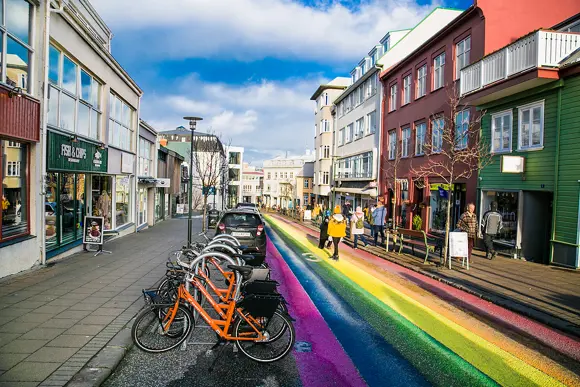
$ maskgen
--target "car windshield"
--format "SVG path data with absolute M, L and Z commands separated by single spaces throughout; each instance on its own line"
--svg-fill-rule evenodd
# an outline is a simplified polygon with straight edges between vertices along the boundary
M 257 227 L 261 222 L 258 216 L 254 214 L 236 213 L 232 213 L 224 215 L 223 223 L 228 227 L 239 227 L 243 226 L 250 227 Z

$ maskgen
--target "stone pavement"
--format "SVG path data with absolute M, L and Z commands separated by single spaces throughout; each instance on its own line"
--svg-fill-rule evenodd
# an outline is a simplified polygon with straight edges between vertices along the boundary
M 427 265 L 423 265 L 422 255 L 416 247 L 415 256 L 410 254 L 410 249 L 405 250 L 408 254 L 387 253 L 384 247 L 369 246 L 365 249 L 359 242 L 359 248 L 457 287 L 497 304 L 520 313 L 565 332 L 580 337 L 580 271 L 519 260 L 499 256 L 492 260 L 485 259 L 485 253 L 474 249 L 474 258 L 469 270 L 465 270 L 457 260 L 452 263 L 453 271 L 434 264 L 440 260 L 437 252 Z M 317 231 L 320 229 L 310 221 L 304 221 L 303 225 Z M 288 220 L 295 222 L 297 220 L 284 217 Z M 346 244 L 353 245 L 347 239 Z
M 138 233 L 115 239 L 104 246 L 114 254 L 95 257 L 89 253 L 80 253 L 47 266 L 5 279 L 0 280 L 0 386 L 63 386 L 88 364 L 93 375 L 79 375 L 68 385 L 83 385 L 87 380 L 102 381 L 122 357 L 130 340 L 130 326 L 124 327 L 143 306 L 141 289 L 153 286 L 165 273 L 165 262 L 170 252 L 178 249 L 185 243 L 187 226 L 186 219 L 172 219 L 160 223 L 153 227 Z M 195 226 L 199 229 L 201 225 L 198 219 Z M 93 357 L 103 349 L 99 356 Z

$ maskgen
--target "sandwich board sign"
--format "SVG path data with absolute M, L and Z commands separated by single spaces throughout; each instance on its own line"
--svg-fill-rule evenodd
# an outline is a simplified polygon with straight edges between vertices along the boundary
M 83 233 L 83 240 L 84 250 L 91 251 L 86 247 L 89 245 L 97 245 L 98 249 L 95 255 L 96 256 L 102 253 L 106 253 L 111 254 L 111 252 L 103 250 L 102 248 L 104 241 L 104 232 L 103 227 L 104 221 L 104 217 L 88 216 L 84 216 Z
M 468 236 L 466 232 L 449 232 L 449 268 L 451 268 L 451 258 L 453 257 L 464 258 L 468 261 Z M 467 269 L 469 269 L 469 261 L 467 263 Z

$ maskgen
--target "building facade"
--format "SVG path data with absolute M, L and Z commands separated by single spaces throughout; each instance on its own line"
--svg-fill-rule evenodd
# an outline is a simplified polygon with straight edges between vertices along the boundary
M 395 218 L 400 225 L 409 229 L 414 215 L 422 218 L 422 228 L 427 231 L 440 231 L 445 229 L 445 211 L 447 206 L 452 206 L 452 225 L 456 224 L 458 218 L 468 202 L 476 202 L 477 173 L 467 179 L 460 179 L 451 187 L 452 195 L 447 197 L 443 178 L 435 175 L 420 178 L 413 172 L 430 162 L 444 161 L 441 154 L 425 155 L 425 141 L 436 150 L 442 141 L 440 128 L 447 122 L 454 121 L 459 130 L 464 130 L 478 120 L 476 108 L 464 103 L 460 104 L 461 109 L 454 117 L 450 117 L 450 95 L 458 95 L 460 87 L 465 87 L 458 82 L 462 69 L 507 44 L 511 39 L 545 23 L 554 24 L 574 7 L 571 1 L 563 2 L 562 7 L 545 12 L 540 5 L 534 6 L 527 2 L 515 1 L 504 4 L 500 12 L 495 2 L 484 0 L 477 2 L 426 41 L 404 59 L 381 74 L 384 91 L 382 120 L 383 130 L 382 153 L 389 156 L 382 167 L 387 171 L 399 160 L 394 187 L 386 181 L 381 182 L 385 199 L 389 204 L 393 199 L 396 204 Z M 456 146 L 461 147 L 471 147 L 471 140 L 457 132 L 454 136 L 463 138 Z M 525 13 L 514 24 L 512 15 L 521 12 Z M 506 30 L 502 25 L 509 25 Z
M 243 158 L 244 148 L 242 147 L 229 146 L 227 149 L 228 170 L 227 193 L 227 208 L 235 208 L 238 203 L 242 202 L 243 190 Z
M 182 169 L 181 166 L 185 159 L 176 152 L 161 145 L 158 150 L 157 169 L 157 179 L 155 180 L 154 197 L 154 217 L 155 223 L 162 221 L 171 217 L 177 213 L 177 204 L 181 202 L 183 198 L 183 192 L 181 192 L 181 173 Z
M 264 174 L 263 170 L 252 166 L 248 165 L 248 163 L 244 163 L 242 173 L 242 203 L 252 203 L 258 205 L 262 203 L 263 186 L 263 182 Z
M 155 198 L 157 179 L 157 154 L 159 149 L 159 145 L 157 139 L 157 131 L 144 121 L 140 119 L 139 132 L 139 142 L 138 146 L 139 150 L 138 165 L 137 170 L 138 182 L 136 200 L 136 218 L 138 231 L 154 225 L 155 221 Z
M 315 161 L 313 156 L 308 150 L 306 155 L 285 157 L 280 156 L 273 159 L 264 161 L 264 188 L 263 195 L 264 204 L 269 207 L 276 206 L 289 209 L 294 208 L 294 200 L 296 196 L 297 178 L 305 163 Z
M 334 144 L 333 140 L 334 126 L 334 121 L 332 113 L 333 102 L 351 83 L 350 79 L 338 77 L 327 84 L 320 86 L 311 97 L 311 100 L 315 101 L 314 115 L 315 119 L 314 134 L 315 154 L 314 169 L 313 174 L 315 175 L 313 191 L 316 197 L 315 202 L 328 206 L 330 201 L 329 198 L 332 179 L 332 159 L 334 155 Z
M 307 208 L 312 208 L 315 203 L 315 196 L 313 192 L 314 162 L 305 162 L 301 171 L 297 174 L 296 188 L 296 192 L 294 200 L 295 209 L 296 208 L 302 207 Z
M 482 134 L 493 156 L 492 162 L 479 173 L 477 197 L 481 215 L 489 209 L 492 202 L 496 202 L 503 217 L 503 228 L 493 242 L 497 249 L 513 257 L 544 264 L 550 263 L 575 268 L 579 268 L 580 235 L 579 231 L 580 173 L 577 160 L 578 126 L 580 111 L 576 108 L 580 94 L 580 34 L 567 31 L 580 24 L 578 17 L 556 30 L 538 30 L 530 33 L 503 48 L 463 69 L 460 75 L 461 95 L 486 113 L 482 120 Z M 482 77 L 472 77 L 476 70 Z

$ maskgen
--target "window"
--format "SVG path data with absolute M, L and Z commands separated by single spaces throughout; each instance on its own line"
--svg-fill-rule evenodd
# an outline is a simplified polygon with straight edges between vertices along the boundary
M 388 148 L 389 160 L 394 160 L 396 157 L 396 131 L 394 130 L 389 132 L 389 139 Z
M 328 185 L 329 183 L 329 171 L 328 173 L 327 171 L 323 173 L 323 184 Z
M 9 141 L 7 142 L 8 146 L 9 147 L 16 148 L 20 148 L 21 146 L 19 142 Z
M 324 153 L 323 157 L 326 158 L 330 158 L 330 146 L 326 145 L 325 147 L 324 145 Z
M 423 155 L 424 153 L 425 138 L 426 130 L 426 125 L 425 123 L 421 123 L 416 125 L 415 150 L 415 155 Z
M 410 127 L 407 127 L 402 129 L 402 136 L 401 151 L 402 157 L 408 157 L 409 153 L 410 139 L 411 130 Z
M 464 110 L 456 114 L 456 120 L 455 124 L 456 128 L 455 139 L 455 145 L 457 149 L 463 149 L 467 147 L 468 143 L 468 134 L 470 122 L 469 114 L 469 110 Z
M 345 142 L 345 128 L 343 128 L 339 130 L 338 135 L 338 144 L 339 146 L 344 144 Z
M 129 176 L 117 175 L 115 183 L 116 198 L 115 205 L 115 227 L 117 228 L 126 224 L 132 221 L 131 214 L 131 199 L 130 195 L 131 189 L 131 177 Z
M 304 188 L 308 188 L 308 179 L 304 179 Z
M 153 172 L 153 163 L 152 165 L 153 159 L 152 155 L 153 153 L 153 143 L 144 139 L 145 138 L 140 138 L 139 149 L 139 166 L 138 164 L 139 169 L 138 176 L 152 176 Z
M 336 177 L 339 178 L 372 178 L 372 152 L 368 152 L 352 156 L 342 159 L 337 162 Z
M 444 124 L 444 119 L 441 117 L 432 120 L 432 145 L 431 143 L 433 153 L 438 153 L 442 151 L 443 136 Z
M 276 171 L 274 174 L 274 179 L 277 180 L 278 178 L 278 174 Z
M 7 167 L 6 176 L 12 177 L 16 177 L 20 176 L 20 161 L 7 161 Z
M 267 179 L 270 180 L 271 178 L 271 172 L 268 172 L 267 175 Z
M 390 96 L 389 107 L 389 111 L 393 111 L 396 110 L 397 96 L 397 85 L 395 84 L 390 87 Z
M 0 58 L 7 58 L 5 66 L 0 59 L 0 82 L 8 85 L 12 87 L 20 87 L 24 92 L 31 93 L 29 82 L 32 73 L 31 62 L 34 53 L 31 42 L 32 29 L 31 17 L 34 12 L 34 8 L 32 4 L 22 0 L 0 0 Z M 5 23 L 3 19 L 5 16 Z
M 404 77 L 403 86 L 404 84 L 403 91 L 403 105 L 410 103 L 411 99 L 411 75 L 407 75 L 409 76 Z
M 512 124 L 513 118 L 511 109 L 508 111 L 492 114 L 491 119 L 492 152 L 496 153 L 503 152 L 507 152 L 511 151 L 511 142 Z
M 355 139 L 359 139 L 363 137 L 364 135 L 364 118 L 361 118 L 357 120 L 355 124 L 356 124 L 354 136 Z
M 353 124 L 349 124 L 346 129 L 346 134 L 345 143 L 351 142 L 353 138 Z
M 329 102 L 328 93 L 325 92 L 324 95 L 324 105 L 327 106 L 329 105 Z
M 321 121 L 321 133 L 324 132 L 330 132 L 330 128 L 329 121 L 325 119 Z
M 426 90 L 427 70 L 427 66 L 425 65 L 418 69 L 417 74 L 417 88 L 416 93 L 417 91 L 416 99 L 420 98 L 426 94 Z
M 344 114 L 344 103 L 341 101 L 338 105 L 338 113 L 339 117 L 343 116 Z
M 80 66 L 71 60 L 52 44 L 49 48 L 49 62 L 48 125 L 54 127 L 74 132 L 78 135 L 95 139 L 100 139 L 100 133 L 101 111 L 100 102 L 101 84 Z
M 379 82 L 379 73 L 374 73 L 371 77 L 371 94 L 374 95 L 377 91 L 378 86 Z
M 376 133 L 377 125 L 376 111 L 370 112 L 372 113 L 367 114 L 367 127 L 366 134 L 372 134 Z
M 444 86 L 444 74 L 445 56 L 445 52 L 444 52 L 438 56 L 434 59 L 433 88 L 435 90 Z
M 117 96 L 112 93 L 109 96 L 109 144 L 129 151 L 133 150 L 133 137 L 134 133 L 133 126 L 133 116 L 134 110 Z
M 294 173 L 293 172 L 289 172 L 289 177 L 292 179 L 294 177 Z
M 357 98 L 357 105 L 361 104 L 363 103 L 365 99 L 364 86 L 362 85 L 358 87 L 356 92 L 358 97 Z
M 540 148 L 543 146 L 543 132 L 544 110 L 544 101 L 517 108 L 518 109 L 519 144 L 518 149 L 522 150 Z
M 470 64 L 470 56 L 471 40 L 469 36 L 467 38 L 459 42 L 456 46 L 456 72 L 455 77 L 457 80 L 460 76 L 460 70 Z

